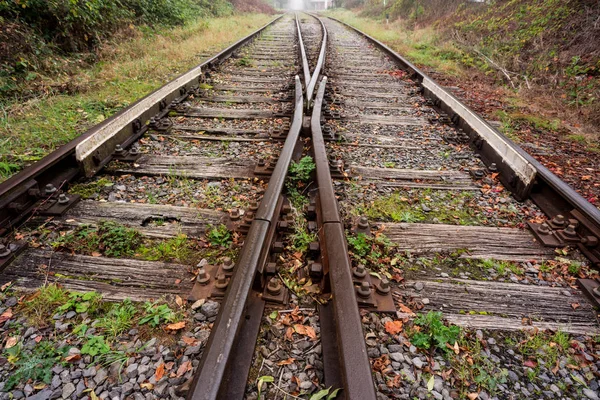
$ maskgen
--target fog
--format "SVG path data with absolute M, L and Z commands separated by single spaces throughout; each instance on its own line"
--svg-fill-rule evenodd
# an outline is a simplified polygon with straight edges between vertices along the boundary
M 304 9 L 304 1 L 302 0 L 290 0 L 289 5 L 289 9 L 294 10 L 300 10 Z

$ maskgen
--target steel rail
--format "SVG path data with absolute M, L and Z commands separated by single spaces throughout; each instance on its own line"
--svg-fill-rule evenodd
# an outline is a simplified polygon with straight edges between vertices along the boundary
M 267 235 L 275 214 L 277 200 L 281 194 L 294 149 L 298 140 L 302 126 L 303 116 L 303 95 L 300 80 L 296 75 L 295 111 L 292 125 L 266 190 L 244 242 L 234 273 L 231 279 L 219 313 L 212 330 L 195 377 L 192 387 L 188 393 L 187 399 L 192 400 L 217 399 L 229 363 L 233 355 L 232 350 L 240 333 L 240 328 L 262 254 L 268 250 Z
M 304 89 L 308 88 L 309 82 L 311 81 L 311 77 L 310 70 L 307 57 L 303 39 L 299 22 L 298 13 L 295 13 L 295 17 L 297 30 L 300 49 L 300 55 L 303 69 L 304 81 Z
M 322 27 L 323 37 L 320 51 L 317 63 L 309 84 L 306 90 L 306 98 L 307 104 L 311 105 L 310 104 L 312 100 L 317 82 L 323 68 L 325 62 L 328 34 L 325 26 L 323 22 L 320 18 L 313 15 L 309 14 L 315 18 L 319 21 Z
M 362 328 L 362 324 L 354 287 L 351 264 L 349 257 L 343 224 L 338 208 L 333 187 L 325 145 L 321 127 L 321 111 L 327 80 L 325 76 L 321 81 L 314 104 L 311 125 L 311 129 L 316 168 L 319 200 L 322 227 L 321 238 L 324 242 L 322 247 L 325 255 L 332 294 L 333 314 L 337 343 L 338 364 L 330 369 L 338 370 L 344 390 L 340 394 L 340 398 L 351 399 L 372 400 L 376 399 L 374 384 Z
M 581 217 L 577 218 L 581 223 L 577 229 L 582 237 L 589 235 L 599 238 L 600 226 L 600 210 L 589 202 L 567 183 L 562 180 L 536 159 L 474 112 L 453 95 L 436 83 L 422 71 L 402 56 L 380 41 L 352 26 L 335 18 L 327 17 L 347 27 L 373 43 L 399 64 L 406 70 L 410 72 L 423 88 L 426 96 L 438 101 L 437 106 L 448 114 L 453 116 L 453 122 L 466 131 L 471 133 L 473 142 L 488 165 L 492 162 L 496 163 L 501 173 L 499 177 L 504 185 L 519 199 L 531 198 L 547 216 L 552 218 L 559 214 L 567 216 L 572 215 L 576 211 Z M 503 170 L 507 154 L 489 154 L 495 152 L 485 143 L 478 142 L 483 136 L 481 130 L 491 131 L 506 143 L 508 149 L 517 154 L 534 169 L 535 175 L 529 185 L 518 185 L 515 181 L 516 176 L 510 171 Z M 578 247 L 599 267 L 600 263 L 597 258 L 598 250 L 587 249 L 582 242 Z M 466 120 L 460 114 L 462 110 L 477 119 L 476 124 Z
M 57 187 L 82 175 L 81 163 L 76 160 L 76 148 L 82 143 L 126 116 L 138 120 L 142 133 L 147 121 L 162 110 L 165 104 L 182 95 L 182 89 L 187 91 L 197 83 L 203 69 L 212 68 L 224 61 L 240 48 L 247 44 L 283 16 L 278 16 L 262 27 L 231 45 L 214 56 L 124 109 L 62 146 L 43 158 L 0 184 L 0 235 L 7 233 L 10 229 L 21 221 L 32 211 L 38 199 L 31 195 L 32 190 L 43 193 L 43 189 L 46 184 L 51 183 Z M 161 93 L 160 97 L 149 107 L 132 115 L 137 106 Z M 186 82 L 181 84 L 167 94 L 163 93 L 168 86 L 184 78 Z M 132 124 L 128 124 L 119 128 L 131 137 L 135 134 Z M 194 71 L 195 78 L 191 80 L 186 78 Z M 110 159 L 103 159 L 102 165 L 106 164 Z

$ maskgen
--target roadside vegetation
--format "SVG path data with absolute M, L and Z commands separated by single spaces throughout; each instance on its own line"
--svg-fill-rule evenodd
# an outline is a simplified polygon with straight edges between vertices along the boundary
M 0 182 L 24 166 L 39 159 L 61 145 L 199 63 L 204 59 L 263 25 L 274 17 L 267 14 L 238 14 L 228 1 L 180 0 L 169 2 L 168 6 L 144 0 L 128 0 L 122 8 L 113 0 L 97 0 L 86 2 L 57 1 L 49 2 L 23 0 L 19 1 L 0 1 L 0 86 Z M 253 10 L 270 11 L 261 5 Z

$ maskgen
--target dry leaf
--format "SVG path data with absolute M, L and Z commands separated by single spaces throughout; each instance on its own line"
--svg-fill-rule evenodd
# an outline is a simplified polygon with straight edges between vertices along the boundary
M 94 257 L 101 257 L 102 254 L 98 252 L 93 252 L 90 254 Z
M 36 390 L 40 390 L 44 389 L 47 385 L 44 383 L 39 383 L 35 385 L 34 384 L 34 389 Z
M 186 324 L 185 320 L 180 322 L 174 323 L 167 325 L 165 329 L 167 330 L 171 330 L 176 331 L 184 328 Z
M 523 363 L 524 366 L 532 368 L 536 368 L 537 367 L 537 363 L 535 361 L 531 360 L 528 360 Z
M 176 303 L 180 308 L 183 307 L 183 299 L 178 295 L 176 295 L 175 301 Z
M 143 383 L 141 383 L 140 386 L 143 389 L 152 390 L 154 387 L 155 386 L 151 383 L 147 382 Z
M 181 339 L 189 346 L 195 346 L 198 344 L 198 340 L 194 338 L 185 336 Z
M 279 366 L 288 365 L 292 364 L 295 360 L 294 358 L 288 358 L 288 359 L 281 361 L 276 364 Z
M 466 396 L 471 400 L 475 400 L 480 395 L 477 393 L 470 393 Z
M 192 369 L 191 361 L 185 361 L 187 362 L 183 362 L 179 367 L 177 371 L 176 376 L 179 377 L 183 376 L 184 374 Z
M 177 285 L 181 283 L 181 279 L 176 279 L 175 282 L 176 286 Z
M 75 354 L 65 357 L 65 361 L 70 362 L 75 362 L 80 360 L 81 359 L 81 355 L 79 354 Z
M 411 315 L 414 315 L 413 311 L 409 308 L 403 304 L 399 304 L 400 311 L 407 313 Z
M 162 378 L 164 375 L 165 371 L 165 367 L 164 363 L 161 363 L 157 368 L 155 372 L 155 378 L 158 383 Z
M 295 324 L 294 327 L 295 332 L 301 335 L 308 336 L 311 340 L 316 340 L 316 333 L 313 327 L 297 324 Z
M 8 349 L 13 347 L 17 344 L 18 340 L 18 337 L 11 337 L 6 341 L 5 348 Z
M 573 303 L 572 302 L 571 307 L 575 310 L 580 307 L 580 304 L 578 303 Z
M 11 309 L 10 308 L 0 315 L 0 324 L 5 322 L 11 318 L 12 318 L 13 314 Z
M 286 332 L 285 336 L 286 340 L 292 341 L 293 340 L 293 336 L 294 330 L 292 327 L 288 327 L 286 331 Z
M 12 283 L 12 281 L 8 282 L 1 286 L 0 289 L 1 291 L 5 291 Z
M 387 321 L 385 324 L 385 328 L 386 332 L 392 335 L 396 335 L 402 331 L 403 325 L 402 321 L 396 320 L 398 321 Z

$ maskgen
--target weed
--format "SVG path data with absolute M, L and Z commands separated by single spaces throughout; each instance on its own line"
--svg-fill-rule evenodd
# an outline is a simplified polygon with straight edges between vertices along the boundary
M 177 236 L 166 240 L 155 243 L 148 247 L 144 246 L 141 247 L 137 250 L 144 259 L 152 261 L 176 261 L 185 262 L 191 255 L 192 244 L 190 242 L 186 234 L 178 234 Z
M 57 349 L 54 344 L 46 341 L 42 341 L 33 348 L 30 353 L 24 355 L 14 362 L 15 370 L 12 371 L 5 384 L 3 390 L 8 391 L 15 387 L 18 383 L 30 381 L 34 382 L 42 382 L 49 384 L 52 378 L 52 369 L 56 364 L 61 364 L 61 360 L 65 353 L 62 349 Z
M 17 164 L 2 161 L 1 163 L 0 161 L 0 178 L 7 178 L 9 177 L 20 169 L 20 166 Z
M 293 189 L 304 186 L 310 181 L 312 174 L 316 167 L 313 158 L 309 156 L 305 156 L 297 162 L 292 161 L 289 167 L 288 175 L 286 181 L 286 185 L 288 189 Z
M 110 346 L 105 342 L 105 338 L 101 336 L 89 336 L 84 344 L 81 349 L 81 354 L 85 355 L 89 355 L 93 357 L 100 354 L 105 354 L 110 352 Z
M 461 332 L 460 327 L 455 325 L 449 326 L 444 325 L 441 312 L 431 311 L 424 315 L 419 313 L 413 324 L 421 328 L 412 333 L 410 340 L 413 345 L 419 348 L 426 349 L 432 348 L 441 350 L 445 353 L 449 352 L 447 345 L 453 346 L 459 338 Z
M 95 181 L 87 183 L 83 183 L 72 185 L 69 191 L 71 193 L 80 195 L 82 198 L 87 199 L 92 197 L 100 192 L 103 188 L 113 186 L 113 183 L 109 179 L 101 178 Z
M 144 306 L 145 311 L 145 315 L 139 320 L 139 325 L 148 324 L 152 327 L 157 327 L 162 323 L 169 322 L 173 322 L 177 317 L 176 313 L 166 304 L 162 304 L 158 305 L 157 303 L 146 302 Z
M 107 221 L 101 221 L 96 228 L 88 225 L 81 225 L 74 230 L 63 235 L 57 241 L 53 243 L 53 247 L 57 249 L 66 249 L 70 251 L 79 253 L 90 254 L 101 251 L 107 256 L 112 257 L 120 257 L 133 256 L 136 250 L 142 243 L 142 236 L 137 230 L 123 226 L 115 222 Z
M 296 188 L 288 188 L 288 198 L 294 208 L 299 211 L 304 209 L 305 206 L 309 204 L 309 200 L 308 197 L 299 192 Z
M 111 308 L 105 316 L 100 319 L 96 327 L 105 333 L 109 338 L 114 339 L 116 338 L 124 332 L 130 329 L 133 323 L 133 319 L 137 312 L 136 308 L 128 298 L 119 304 L 113 304 Z
M 568 272 L 572 275 L 579 275 L 579 274 L 581 270 L 581 263 L 576 261 L 571 261 L 568 267 Z
M 395 168 L 396 164 L 395 162 L 385 162 L 384 165 L 384 167 L 389 168 Z
M 39 290 L 27 298 L 27 301 L 23 302 L 23 311 L 36 326 L 44 325 L 46 320 L 51 317 L 56 310 L 56 308 L 66 303 L 69 299 L 68 293 L 61 287 L 55 284 L 50 284 L 40 288 Z
M 375 235 L 371 236 L 361 233 L 354 235 L 347 235 L 347 241 L 351 257 L 355 264 L 362 264 L 374 274 L 382 273 L 389 279 L 391 279 L 390 269 L 397 273 L 399 270 L 393 266 L 398 262 L 398 257 L 392 259 L 393 243 L 384 235 L 379 233 Z
M 58 312 L 63 312 L 74 311 L 78 313 L 87 313 L 92 314 L 97 311 L 97 310 L 101 304 L 102 295 L 98 293 L 93 291 L 88 293 L 71 292 L 68 294 L 68 298 L 67 302 L 58 308 Z
M 232 236 L 230 232 L 225 225 L 222 224 L 217 226 L 213 226 L 209 229 L 207 233 L 207 237 L 209 241 L 212 246 L 221 247 L 228 247 L 232 242 Z
M 554 366 L 561 355 L 565 354 L 569 348 L 569 344 L 570 340 L 568 334 L 559 330 L 552 334 L 541 332 L 533 333 L 525 340 L 518 345 L 518 349 L 524 358 L 544 361 L 546 365 Z
M 236 64 L 239 66 L 244 67 L 248 67 L 253 66 L 253 61 L 246 56 L 244 56 L 238 60 Z

